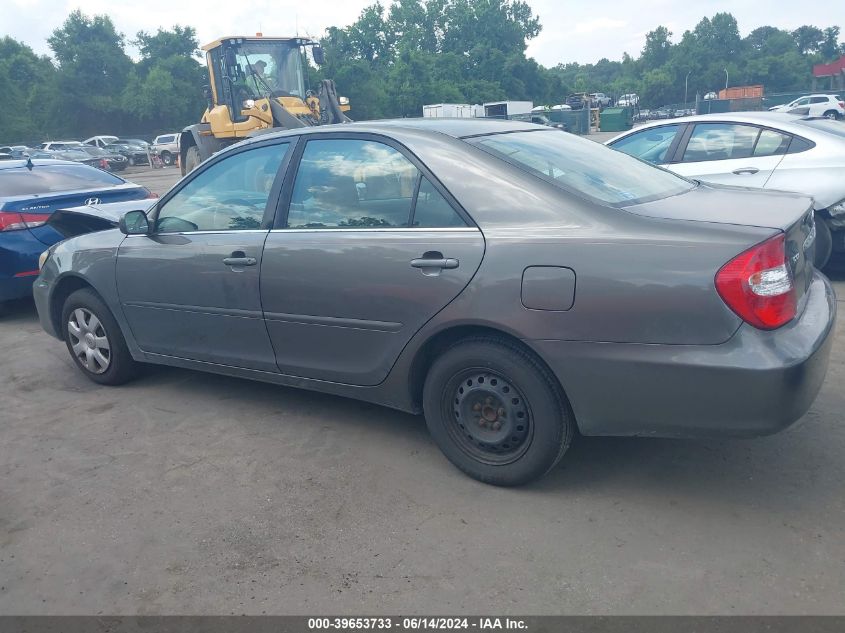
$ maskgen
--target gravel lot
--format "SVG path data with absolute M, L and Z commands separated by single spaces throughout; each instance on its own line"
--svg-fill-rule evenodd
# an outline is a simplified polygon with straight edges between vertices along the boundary
M 21 301 L 0 318 L 0 404 L 0 614 L 458 613 L 539 614 L 845 614 L 845 427 L 845 326 L 840 318 L 828 378 L 810 413 L 798 424 L 777 436 L 752 440 L 691 442 L 662 440 L 580 438 L 557 469 L 538 484 L 517 490 L 496 489 L 470 480 L 451 466 L 430 441 L 421 418 L 338 398 L 177 369 L 151 368 L 142 379 L 120 388 L 97 387 L 73 367 L 64 345 L 41 332 L 32 303 Z M 157 188 L 177 170 L 127 173 L 127 177 Z M 838 279 L 837 292 L 845 299 L 845 278 Z

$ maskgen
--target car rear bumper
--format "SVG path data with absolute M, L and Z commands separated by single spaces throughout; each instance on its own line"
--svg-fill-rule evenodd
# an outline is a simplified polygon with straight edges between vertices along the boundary
M 535 341 L 529 342 L 550 365 L 566 391 L 582 433 L 586 435 L 628 435 L 673 437 L 766 435 L 782 430 L 804 415 L 814 400 L 825 378 L 832 343 L 836 309 L 834 292 L 826 277 L 816 272 L 807 295 L 804 309 L 799 318 L 778 330 L 765 332 L 744 324 L 729 341 L 720 345 L 701 346 Z
M 47 247 L 32 235 L 29 230 L 3 232 L 0 236 L 0 301 L 6 301 L 26 297 L 31 294 L 33 283 L 37 276 L 38 260 L 40 255 Z

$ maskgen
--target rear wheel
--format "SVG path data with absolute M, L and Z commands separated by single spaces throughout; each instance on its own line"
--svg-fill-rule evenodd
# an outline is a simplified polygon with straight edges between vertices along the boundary
M 839 114 L 837 111 L 833 110 L 829 110 L 824 113 L 824 117 L 831 119 L 836 120 L 839 118 Z
M 465 340 L 446 351 L 432 364 L 425 381 L 423 399 L 426 422 L 432 437 L 449 460 L 468 475 L 483 482 L 503 486 L 521 485 L 542 476 L 557 464 L 571 443 L 575 430 L 574 418 L 553 376 L 532 355 L 515 345 L 492 337 Z
M 132 358 L 120 329 L 111 312 L 99 296 L 89 288 L 83 288 L 72 293 L 65 302 L 62 312 L 62 332 L 68 349 L 75 363 L 89 379 L 100 384 L 113 385 L 123 384 L 135 376 L 137 372 L 137 364 Z
M 163 151 L 160 155 L 163 164 L 168 166 L 173 164 L 173 155 L 167 151 Z

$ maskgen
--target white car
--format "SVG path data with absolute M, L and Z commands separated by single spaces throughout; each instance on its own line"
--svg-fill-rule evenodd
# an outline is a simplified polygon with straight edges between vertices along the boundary
M 813 196 L 817 228 L 816 247 L 816 266 L 822 268 L 834 256 L 838 265 L 845 261 L 845 123 L 784 113 L 757 112 L 702 115 L 647 124 L 608 140 L 608 146 L 688 177 L 721 184 L 799 192 Z
M 115 143 L 118 139 L 118 136 L 103 135 L 99 135 L 87 139 L 82 143 L 94 146 L 104 148 L 108 145 Z
M 589 95 L 592 105 L 596 107 L 604 108 L 609 106 L 611 101 L 610 97 L 603 93 L 592 93 Z
M 78 141 L 51 141 L 49 142 L 44 142 L 40 144 L 40 149 L 47 151 L 63 151 L 71 149 L 79 149 L 83 144 Z
M 814 117 L 825 117 L 833 119 L 840 119 L 845 117 L 845 103 L 839 96 L 833 95 L 828 95 L 819 94 L 805 96 L 786 104 L 772 107 L 769 110 L 773 112 L 789 112 L 802 115 Z

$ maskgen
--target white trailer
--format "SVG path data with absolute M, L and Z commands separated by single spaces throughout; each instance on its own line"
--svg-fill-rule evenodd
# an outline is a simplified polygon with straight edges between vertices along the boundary
M 428 118 L 469 118 L 477 116 L 483 116 L 483 109 L 480 105 L 440 103 L 442 104 L 432 104 L 423 106 L 423 117 Z
M 489 102 L 483 104 L 484 110 L 484 116 L 489 117 L 508 118 L 514 115 L 525 114 L 530 114 L 533 107 L 533 102 L 527 101 L 500 101 L 498 102 Z

